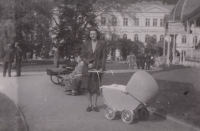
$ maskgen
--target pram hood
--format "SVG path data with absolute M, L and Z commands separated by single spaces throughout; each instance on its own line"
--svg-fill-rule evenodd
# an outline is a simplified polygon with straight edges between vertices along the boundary
M 145 71 L 137 71 L 137 72 L 133 74 L 133 75 L 127 84 L 126 88 L 125 86 L 127 92 L 131 94 L 133 96 L 138 100 L 143 103 L 149 104 L 150 103 L 154 101 L 157 94 L 159 90 L 157 83 L 153 77 L 148 73 Z

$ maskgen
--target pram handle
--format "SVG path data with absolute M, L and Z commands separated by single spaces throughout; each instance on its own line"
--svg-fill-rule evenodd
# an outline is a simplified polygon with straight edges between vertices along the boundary
M 109 71 L 112 73 L 112 74 L 114 78 L 114 74 L 112 70 L 100 71 L 95 69 L 91 69 L 89 70 L 88 71 L 88 72 L 93 73 L 97 73 L 98 77 L 100 73 L 101 74 L 102 74 Z M 113 79 L 113 84 L 115 84 L 115 79 Z M 99 81 L 100 81 L 100 80 L 99 79 Z
M 146 106 L 147 104 L 139 100 L 131 94 L 130 93 L 126 91 L 122 91 L 122 93 L 126 93 L 124 94 L 129 95 L 135 99 L 139 102 Z

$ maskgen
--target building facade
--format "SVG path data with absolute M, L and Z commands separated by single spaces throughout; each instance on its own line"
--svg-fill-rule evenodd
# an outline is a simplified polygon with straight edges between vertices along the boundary
M 119 38 L 127 37 L 127 38 L 132 40 L 133 41 L 138 40 L 142 42 L 146 42 L 148 41 L 150 36 L 155 38 L 157 42 L 161 40 L 164 40 L 165 31 L 164 24 L 164 17 L 166 14 L 170 14 L 174 6 L 175 5 L 170 5 L 162 4 L 162 2 L 140 2 L 142 3 L 133 4 L 128 7 L 127 8 L 123 13 L 114 12 L 114 11 L 111 13 L 103 14 L 97 18 L 99 26 L 102 32 L 103 32 L 102 36 L 109 39 L 110 37 L 111 40 L 112 34 L 116 34 Z

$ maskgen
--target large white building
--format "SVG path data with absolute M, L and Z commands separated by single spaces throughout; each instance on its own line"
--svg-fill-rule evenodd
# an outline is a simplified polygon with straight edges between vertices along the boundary
M 179 0 L 170 14 L 166 16 L 166 24 L 167 22 L 166 30 L 166 37 L 168 37 L 167 39 L 173 43 L 173 50 L 171 53 L 169 49 L 167 55 L 168 58 L 170 54 L 173 54 L 173 58 L 176 58 L 176 52 L 178 51 L 180 54 L 180 59 L 179 56 L 177 60 L 173 59 L 173 63 L 180 63 L 180 64 L 185 62 L 185 58 L 186 56 L 192 58 L 196 49 L 194 48 L 199 44 L 200 38 L 200 17 L 199 19 L 200 12 L 199 14 L 200 6 L 200 1 L 198 0 Z
M 110 37 L 114 34 L 121 38 L 124 37 L 133 40 L 131 41 L 138 40 L 142 42 L 146 42 L 148 41 L 150 36 L 154 37 L 155 38 L 157 42 L 161 40 L 162 42 L 164 39 L 165 34 L 164 21 L 164 17 L 166 14 L 170 14 L 174 6 L 174 5 L 161 4 L 163 3 L 161 2 L 138 2 L 140 3 L 129 5 L 127 8 L 123 13 L 116 12 L 114 11 L 110 13 L 103 14 L 97 18 L 98 22 L 100 28 L 103 33 L 104 37 L 103 35 L 102 37 L 112 38 Z

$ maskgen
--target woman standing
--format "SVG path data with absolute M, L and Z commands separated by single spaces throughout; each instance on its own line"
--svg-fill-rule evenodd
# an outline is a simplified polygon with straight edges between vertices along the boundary
M 106 49 L 106 45 L 105 41 L 98 40 L 98 31 L 95 29 L 91 29 L 89 32 L 89 40 L 84 43 L 82 49 L 81 58 L 84 63 L 82 71 L 82 88 L 86 88 L 88 97 L 88 101 L 89 103 L 87 108 L 86 111 L 89 112 L 93 110 L 96 112 L 99 112 L 99 110 L 97 107 L 97 102 L 99 91 L 100 82 L 102 77 L 101 73 L 99 78 L 97 73 L 93 73 L 87 72 L 91 69 L 95 69 L 99 71 L 103 71 L 105 70 L 106 56 L 107 56 Z

